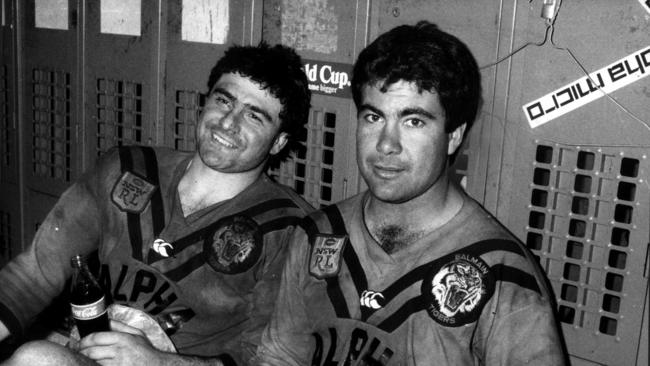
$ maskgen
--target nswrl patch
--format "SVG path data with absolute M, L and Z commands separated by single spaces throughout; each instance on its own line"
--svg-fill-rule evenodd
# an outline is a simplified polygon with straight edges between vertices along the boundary
M 203 254 L 207 263 L 214 269 L 219 272 L 230 274 L 242 273 L 252 267 L 257 261 L 261 255 L 263 243 L 263 238 L 258 224 L 251 218 L 241 215 L 233 215 L 220 220 L 214 226 L 215 229 L 204 238 Z
M 131 213 L 141 213 L 145 208 L 151 197 L 157 188 L 157 186 L 149 182 L 145 179 L 134 173 L 127 171 L 122 174 L 122 175 L 113 188 L 111 194 L 111 198 L 114 203 L 120 210 Z
M 324 235 L 320 234 L 315 236 L 310 256 L 309 269 L 310 274 L 319 279 L 337 276 L 340 270 L 342 255 L 345 245 L 348 240 L 348 237 L 344 235 Z
M 456 327 L 471 323 L 478 319 L 486 302 L 491 298 L 495 287 L 495 280 L 490 268 L 481 258 L 461 252 L 443 258 L 435 263 L 428 275 L 426 275 L 422 284 L 422 294 L 426 304 L 426 310 L 435 321 L 444 326 Z

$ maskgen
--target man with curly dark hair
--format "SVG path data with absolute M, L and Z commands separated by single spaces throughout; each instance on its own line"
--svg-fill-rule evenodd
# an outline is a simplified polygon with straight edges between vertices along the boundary
M 257 363 L 266 365 L 563 365 L 564 357 L 552 306 L 552 296 L 547 288 L 541 271 L 527 249 L 481 206 L 450 181 L 448 174 L 450 163 L 477 115 L 480 104 L 480 73 L 473 55 L 463 42 L 428 22 L 399 26 L 381 35 L 360 53 L 353 70 L 352 89 L 357 111 L 357 164 L 369 190 L 308 215 L 292 236 L 289 257 L 284 270 L 278 301 L 259 348 Z
M 46 341 L 29 342 L 18 348 L 8 363 L 36 365 L 115 364 L 125 365 L 244 364 L 253 355 L 276 298 L 280 271 L 286 252 L 286 238 L 294 229 L 299 219 L 312 210 L 311 206 L 292 190 L 273 181 L 264 173 L 271 159 L 286 156 L 287 144 L 303 131 L 310 107 L 310 94 L 300 58 L 292 49 L 280 45 L 272 46 L 263 43 L 257 46 L 234 46 L 228 49 L 212 70 L 208 83 L 209 91 L 196 131 L 196 153 L 181 152 L 166 148 L 136 146 L 115 148 L 102 156 L 97 164 L 66 191 L 41 225 L 32 244 L 0 272 L 0 340 L 10 335 L 18 337 L 34 318 L 62 291 L 71 273 L 70 258 L 78 253 L 84 256 L 96 253 L 100 262 L 98 278 L 111 302 L 139 310 L 154 318 L 168 334 L 177 353 L 157 349 L 151 335 L 133 325 L 111 319 L 111 331 L 91 333 L 80 340 L 77 351 Z

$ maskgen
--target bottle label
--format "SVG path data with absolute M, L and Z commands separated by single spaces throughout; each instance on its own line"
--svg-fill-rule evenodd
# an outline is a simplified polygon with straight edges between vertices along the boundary
M 102 315 L 106 312 L 106 307 L 103 295 L 102 298 L 94 303 L 83 305 L 70 304 L 71 306 L 72 314 L 75 319 L 84 320 L 88 320 L 96 318 Z

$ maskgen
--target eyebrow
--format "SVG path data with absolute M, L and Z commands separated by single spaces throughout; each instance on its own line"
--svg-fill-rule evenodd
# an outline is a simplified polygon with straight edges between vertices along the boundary
M 263 116 L 268 122 L 272 122 L 274 120 L 271 116 L 267 111 L 260 107 L 255 105 L 244 103 L 245 106 L 252 111 Z M 225 96 L 232 101 L 239 101 L 233 94 L 229 92 L 225 89 L 219 87 L 215 87 L 211 93 L 218 93 Z
M 439 118 L 437 114 L 434 114 L 425 109 L 418 107 L 410 107 L 399 111 L 399 118 L 410 115 L 420 115 L 426 118 L 431 119 L 437 119 Z M 359 111 L 365 110 L 369 110 L 376 114 L 382 116 L 380 117 L 385 117 L 385 113 L 378 108 L 368 103 L 365 103 L 360 106 Z

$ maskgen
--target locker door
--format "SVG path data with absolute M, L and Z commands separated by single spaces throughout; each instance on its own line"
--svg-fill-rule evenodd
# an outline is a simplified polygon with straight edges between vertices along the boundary
M 85 166 L 91 165 L 96 157 L 113 146 L 157 144 L 161 140 L 156 132 L 161 118 L 159 111 L 162 77 L 161 69 L 160 18 L 161 10 L 159 1 L 131 1 L 104 0 L 86 2 L 86 15 L 84 45 L 85 109 L 84 120 Z
M 16 96 L 15 79 L 15 43 L 14 39 L 15 17 L 12 0 L 0 0 L 0 48 L 1 52 L 0 75 L 0 268 L 20 250 L 20 206 L 18 181 L 19 183 L 18 135 L 15 111 Z
M 23 14 L 24 28 L 24 41 L 21 45 L 23 53 L 23 86 L 24 92 L 23 115 L 25 140 L 23 144 L 25 156 L 25 181 L 28 188 L 52 195 L 57 195 L 79 174 L 78 143 L 76 132 L 78 123 L 74 108 L 81 103 L 78 86 L 80 82 L 78 64 L 78 41 L 79 31 L 76 24 L 77 5 L 75 1 L 69 1 L 61 6 L 48 6 L 46 2 L 36 2 L 31 0 L 26 2 Z
M 271 44 L 280 43 L 295 48 L 302 57 L 312 93 L 311 108 L 304 145 L 306 149 L 272 173 L 280 182 L 292 187 L 316 207 L 327 205 L 345 198 L 357 192 L 359 182 L 355 159 L 354 140 L 356 117 L 348 82 L 354 58 L 365 43 L 368 1 L 320 0 L 301 1 L 295 0 L 264 1 L 263 39 Z
M 209 0 L 174 0 L 167 3 L 166 15 L 167 19 L 165 32 L 166 46 L 164 112 L 164 123 L 165 144 L 177 150 L 195 151 L 195 128 L 207 91 L 207 82 L 211 69 L 231 44 L 251 44 L 259 42 L 260 28 L 254 26 L 254 15 L 253 1 Z
M 21 118 L 23 137 L 20 142 L 22 152 L 24 156 L 22 204 L 26 207 L 23 225 L 23 243 L 28 243 L 32 240 L 35 229 L 28 226 L 29 222 L 40 222 L 53 203 L 53 198 L 58 196 L 81 173 L 80 148 L 77 131 L 79 125 L 77 112 L 82 102 L 80 95 L 79 40 L 81 30 L 77 27 L 78 1 L 65 1 L 56 3 L 30 0 L 19 4 L 19 16 L 23 36 L 21 40 L 22 88 Z
M 647 365 L 647 340 L 649 204 L 650 200 L 648 154 L 650 135 L 650 110 L 648 106 L 650 79 L 645 77 L 650 71 L 650 15 L 639 1 L 563 1 L 555 21 L 553 36 L 540 46 L 531 45 L 513 57 L 505 124 L 515 137 L 503 143 L 504 154 L 499 185 L 489 193 L 498 198 L 497 216 L 537 255 L 551 282 L 557 298 L 559 315 L 570 353 L 576 364 Z M 537 5 L 518 3 L 513 44 L 542 43 L 546 28 Z M 637 361 L 641 352 L 645 352 L 645 360 Z M 645 327 L 645 340 L 639 339 Z
M 16 128 L 16 124 L 15 105 L 16 101 L 15 74 L 15 43 L 14 39 L 15 35 L 15 24 L 14 11 L 12 1 L 8 0 L 0 0 L 0 49 L 2 53 L 0 68 L 0 175 L 0 185 L 5 184 L 17 184 L 18 180 L 18 136 Z

